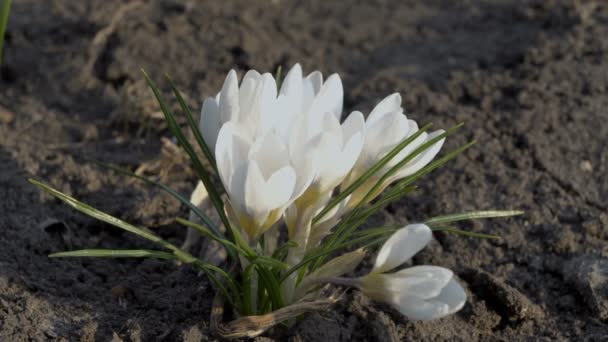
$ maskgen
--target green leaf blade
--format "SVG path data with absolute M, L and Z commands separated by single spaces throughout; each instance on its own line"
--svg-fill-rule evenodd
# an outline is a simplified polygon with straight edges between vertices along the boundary
M 50 254 L 49 257 L 54 258 L 77 257 L 93 257 L 116 258 L 155 258 L 169 260 L 175 260 L 176 258 L 173 254 L 165 252 L 153 250 L 121 250 L 99 249 L 84 249 L 80 250 L 61 252 Z

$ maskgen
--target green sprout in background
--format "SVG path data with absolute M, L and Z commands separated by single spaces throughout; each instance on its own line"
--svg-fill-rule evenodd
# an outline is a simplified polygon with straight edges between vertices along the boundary
M 8 19 L 10 10 L 11 0 L 3 0 L 2 4 L 2 8 L 0 10 L 0 66 L 2 63 L 3 57 L 3 53 L 4 37 L 6 32 L 6 28 L 8 23 Z

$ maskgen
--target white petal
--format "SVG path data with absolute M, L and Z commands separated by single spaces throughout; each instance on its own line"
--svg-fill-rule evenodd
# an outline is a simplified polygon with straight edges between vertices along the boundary
M 258 227 L 263 224 L 272 208 L 269 208 L 264 201 L 266 188 L 265 187 L 266 183 L 259 167 L 254 160 L 249 161 L 244 186 L 244 196 L 247 213 L 251 216 Z
M 421 134 L 419 135 L 399 152 L 387 165 L 389 168 L 395 165 L 409 155 L 426 141 L 427 141 L 428 135 L 426 132 L 421 132 Z M 412 120 L 409 120 L 410 124 L 410 134 L 406 137 L 409 138 L 412 136 L 412 126 L 411 124 Z M 416 129 L 414 133 L 418 131 Z M 409 164 L 413 161 L 411 161 L 407 164 Z
M 410 320 L 416 320 L 425 321 L 439 318 L 449 314 L 449 308 L 447 304 L 436 301 L 426 301 L 416 297 L 405 296 L 400 298 L 399 303 L 393 304 L 398 311 L 399 311 Z
M 428 320 L 437 319 L 454 313 L 460 310 L 466 302 L 466 293 L 462 287 L 452 278 L 442 290 L 440 294 L 433 298 L 425 300 L 417 297 L 405 295 L 393 304 L 400 312 L 412 320 Z
M 319 115 L 320 126 L 314 130 L 314 134 L 321 133 L 321 132 L 329 134 L 336 138 L 340 147 L 344 144 L 343 141 L 343 129 L 340 124 L 339 119 L 334 116 L 331 112 L 327 111 L 321 113 L 320 117 Z M 316 112 L 313 116 L 316 116 Z
M 321 133 L 315 138 L 313 138 L 310 145 L 313 149 L 308 151 L 315 154 L 314 164 L 317 170 L 317 175 L 314 181 L 320 188 L 321 193 L 322 192 L 330 191 L 340 180 L 339 178 L 344 176 L 342 173 L 342 168 L 340 156 L 341 154 L 340 140 L 331 134 Z
M 409 296 L 413 296 L 424 299 L 429 299 L 438 296 L 444 288 L 453 277 L 453 272 L 446 268 L 435 266 L 420 265 L 408 268 L 402 270 L 391 274 L 385 274 L 387 282 L 386 286 L 389 291 Z
M 298 157 L 292 159 L 292 164 L 295 170 L 297 170 L 297 175 L 296 184 L 290 202 L 294 201 L 298 198 L 307 190 L 314 179 L 317 173 L 317 169 L 315 164 L 311 155 L 306 154 L 302 154 Z
M 252 146 L 249 152 L 248 158 L 256 161 L 260 167 L 262 173 L 265 179 L 268 179 L 276 170 L 289 164 L 289 156 L 287 148 L 279 138 L 279 137 L 272 133 L 267 133 L 258 139 Z
M 261 74 L 255 70 L 252 69 L 252 70 L 247 71 L 243 78 L 242 83 L 243 84 L 248 81 L 250 80 L 255 82 L 259 82 L 261 79 Z
M 209 201 L 209 196 L 207 191 L 202 181 L 199 181 L 192 194 L 191 193 L 190 201 L 193 205 L 199 208 L 203 208 L 207 206 L 207 204 Z
M 437 297 L 432 300 L 434 300 L 447 304 L 449 308 L 448 313 L 449 315 L 458 311 L 463 307 L 466 302 L 467 295 L 465 291 L 459 283 L 453 278 L 452 278 Z
M 262 81 L 261 93 L 258 95 L 260 100 L 259 107 L 259 111 L 258 126 L 256 131 L 258 135 L 264 134 L 272 129 L 277 123 L 279 115 L 283 114 L 276 111 L 277 92 L 276 81 L 270 73 L 264 73 Z
M 267 206 L 272 209 L 275 209 L 283 206 L 291 199 L 296 182 L 296 175 L 295 170 L 291 167 L 287 166 L 278 170 L 269 178 L 263 191 L 267 194 L 265 201 Z
M 409 162 L 394 175 L 391 179 L 392 180 L 403 178 L 413 174 L 421 169 L 433 160 L 433 159 L 441 149 L 445 141 L 445 137 L 434 144 L 419 155 Z M 429 134 L 426 138 L 425 142 L 430 140 L 445 132 L 443 130 L 439 130 Z
M 323 82 L 323 78 L 322 73 L 318 71 L 315 71 L 311 73 L 304 79 L 312 86 L 313 94 L 318 94 L 322 86 Z
M 297 95 L 297 97 L 301 99 L 303 83 L 302 69 L 299 64 L 295 64 L 289 71 L 286 75 L 281 87 L 280 93 L 288 96 Z M 297 107 L 300 108 L 299 104 Z
M 362 113 L 358 111 L 353 111 L 342 124 L 343 139 L 343 143 L 346 144 L 355 134 L 359 133 L 363 133 L 365 130 L 365 121 L 364 117 Z
M 239 219 L 241 215 L 249 214 L 247 209 L 246 202 L 246 184 L 250 166 L 247 162 L 243 162 L 238 164 L 235 168 L 230 179 L 230 183 L 226 185 L 226 190 L 230 199 L 230 201 L 235 212 L 238 215 Z
M 423 224 L 408 225 L 394 233 L 384 244 L 378 253 L 372 273 L 383 273 L 401 265 L 425 247 L 432 240 L 432 232 L 429 227 Z
M 320 91 L 323 81 L 323 76 L 319 71 L 315 71 L 307 76 L 303 81 L 302 86 L 302 107 L 298 109 L 303 113 L 307 113 L 316 95 Z
M 220 116 L 222 122 L 227 122 L 231 120 L 238 120 L 239 112 L 239 90 L 237 74 L 234 70 L 230 70 L 226 78 L 221 91 L 221 95 L 219 101 Z
M 338 74 L 332 74 L 323 85 L 313 101 L 313 102 L 308 112 L 315 113 L 321 113 L 330 112 L 339 120 L 341 116 L 343 103 L 343 90 L 342 83 Z
M 232 183 L 232 178 L 238 166 L 245 163 L 247 154 L 251 143 L 240 131 L 238 127 L 233 122 L 226 122 L 219 131 L 215 150 L 216 160 L 220 177 L 224 185 L 229 189 Z
M 203 138 L 211 151 L 214 152 L 217 139 L 220 128 L 222 123 L 220 117 L 219 111 L 219 107 L 217 103 L 214 98 L 210 97 L 203 102 L 203 105 L 201 111 L 201 116 L 199 126 Z
M 261 83 L 261 76 L 258 72 L 254 70 L 250 70 L 244 75 L 239 91 L 239 108 L 243 108 L 243 112 L 250 114 L 244 115 L 238 119 L 243 122 L 250 118 L 251 112 L 257 106 L 258 98 L 258 88 Z
M 363 132 L 358 132 L 351 137 L 344 147 L 340 154 L 340 163 L 338 168 L 340 181 L 349 173 L 357 161 L 361 153 L 363 146 Z
M 379 103 L 377 104 L 367 118 L 367 122 L 372 123 L 382 118 L 386 114 L 392 112 L 403 112 L 401 105 L 401 101 L 402 101 L 400 93 L 393 93 L 385 98 Z
M 393 112 L 385 115 L 382 120 L 379 120 L 371 124 L 366 123 L 365 137 L 365 141 L 362 154 L 364 159 L 360 160 L 364 163 L 361 167 L 369 168 L 383 157 L 407 137 L 410 129 L 407 118 L 401 112 Z M 404 158 L 399 154 L 392 159 L 401 160 L 399 157 Z

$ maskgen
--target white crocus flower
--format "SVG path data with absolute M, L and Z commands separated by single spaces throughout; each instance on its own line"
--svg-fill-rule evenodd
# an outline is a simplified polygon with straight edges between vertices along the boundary
M 343 187 L 348 186 L 369 169 L 400 143 L 416 133 L 419 129 L 416 122 L 407 118 L 401 106 L 401 96 L 397 92 L 387 97 L 377 104 L 367 118 L 365 125 L 366 140 L 358 160 L 347 180 L 343 183 Z M 356 206 L 382 176 L 391 168 L 397 164 L 423 144 L 443 133 L 443 129 L 429 133 L 425 132 L 421 134 L 404 148 L 379 171 L 354 193 L 349 207 Z M 394 181 L 411 175 L 423 168 L 432 160 L 442 147 L 445 139 L 441 139 L 423 152 L 404 165 L 394 174 L 385 181 L 380 189 L 370 199 L 376 196 L 387 186 Z
M 355 280 L 355 286 L 359 287 L 370 298 L 390 304 L 408 318 L 414 320 L 431 320 L 455 313 L 463 307 L 466 301 L 466 294 L 464 290 L 455 280 L 451 270 L 441 267 L 424 265 L 411 267 L 392 273 L 386 273 L 401 265 L 422 249 L 430 242 L 432 235 L 430 228 L 423 224 L 413 224 L 400 229 L 387 240 L 378 253 L 374 267 L 368 275 Z
M 231 122 L 238 125 L 245 136 L 252 140 L 256 137 L 260 136 L 273 128 L 280 113 L 278 105 L 276 82 L 273 76 L 268 73 L 262 75 L 253 69 L 246 73 L 239 88 L 237 73 L 232 69 L 227 76 L 220 92 L 215 98 L 211 97 L 204 100 L 201 112 L 200 129 L 204 139 L 211 151 L 215 151 L 215 147 L 219 132 L 224 123 Z
M 257 238 L 280 218 L 296 190 L 296 172 L 290 163 L 287 148 L 274 133 L 269 132 L 252 142 L 242 128 L 231 122 L 227 122 L 220 130 L 215 151 L 219 174 L 228 194 L 231 206 L 240 226 L 252 240 Z

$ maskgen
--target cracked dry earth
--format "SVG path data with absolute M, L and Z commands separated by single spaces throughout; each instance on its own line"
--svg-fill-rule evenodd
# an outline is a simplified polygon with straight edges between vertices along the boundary
M 410 322 L 388 307 L 370 301 L 357 291 L 349 291 L 334 311 L 307 315 L 291 331 L 277 329 L 257 341 L 529 341 L 608 341 L 608 154 L 605 147 L 608 133 L 608 5 L 603 1 L 536 0 L 323 1 L 219 1 L 19 0 L 13 2 L 0 83 L 0 341 L 211 341 L 208 326 L 212 288 L 191 269 L 156 260 L 58 260 L 46 258 L 47 253 L 75 248 L 143 248 L 151 245 L 77 213 L 44 195 L 26 181 L 34 176 L 107 212 L 153 230 L 179 244 L 186 234 L 172 219 L 187 212 L 177 202 L 153 189 L 96 167 L 92 159 L 118 164 L 159 180 L 186 194 L 196 181 L 184 155 L 175 147 L 138 69 L 143 66 L 159 82 L 165 72 L 171 75 L 194 107 L 219 88 L 229 68 L 271 70 L 301 62 L 307 71 L 340 72 L 345 86 L 345 108 L 369 110 L 380 98 L 394 91 L 402 92 L 407 113 L 417 121 L 445 128 L 463 120 L 467 125 L 446 143 L 445 152 L 475 138 L 479 144 L 424 180 L 416 194 L 387 209 L 377 220 L 403 223 L 421 220 L 434 215 L 478 209 L 522 208 L 527 214 L 518 218 L 468 223 L 461 228 L 502 236 L 501 240 L 482 240 L 437 233 L 432 244 L 413 261 L 451 267 L 469 290 L 470 300 L 459 314 L 434 322 Z

